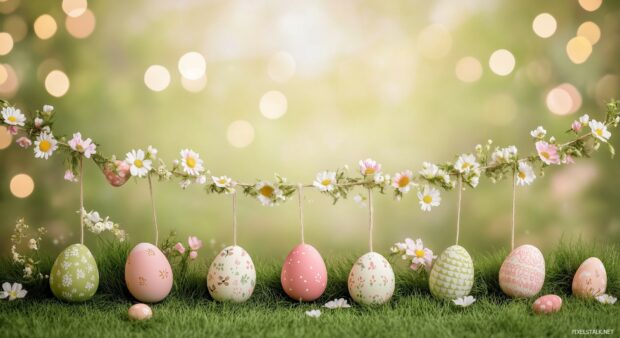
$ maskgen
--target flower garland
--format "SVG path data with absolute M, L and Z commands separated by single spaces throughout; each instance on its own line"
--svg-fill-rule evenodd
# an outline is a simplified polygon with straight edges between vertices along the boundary
M 416 176 L 411 170 L 403 170 L 391 175 L 382 172 L 382 165 L 371 159 L 359 161 L 359 175 L 349 175 L 349 167 L 318 173 L 311 184 L 302 184 L 303 188 L 315 188 L 332 199 L 335 204 L 339 199 L 347 198 L 353 187 L 362 187 L 370 191 L 377 190 L 381 193 L 392 190 L 394 198 L 399 200 L 413 189 L 417 189 L 417 196 L 421 210 L 428 211 L 441 204 L 440 189 L 447 191 L 455 189 L 458 183 L 474 188 L 478 185 L 480 177 L 484 174 L 494 183 L 507 177 L 513 177 L 514 184 L 521 186 L 531 184 L 536 178 L 535 168 L 539 167 L 538 174 L 542 176 L 546 167 L 574 163 L 575 159 L 589 156 L 603 144 L 607 144 L 612 157 L 615 153 L 613 146 L 607 142 L 611 136 L 610 127 L 617 127 L 620 122 L 620 101 L 609 101 L 604 119 L 600 121 L 590 118 L 587 114 L 572 123 L 567 132 L 575 137 L 564 143 L 558 143 L 554 136 L 547 138 L 547 132 L 541 125 L 530 133 L 535 142 L 536 153 L 521 158 L 515 146 L 492 148 L 492 139 L 485 145 L 477 145 L 472 153 L 466 153 L 456 157 L 456 161 L 439 164 L 425 162 Z M 116 156 L 106 157 L 97 150 L 98 144 L 89 138 L 83 140 L 80 132 L 74 134 L 72 139 L 68 140 L 64 137 L 57 138 L 53 132 L 55 109 L 47 104 L 28 117 L 4 100 L 0 100 L 1 114 L 0 124 L 5 126 L 12 135 L 24 134 L 15 141 L 21 147 L 28 148 L 34 144 L 34 154 L 36 158 L 48 159 L 57 151 L 65 154 L 67 167 L 65 179 L 73 182 L 77 181 L 82 156 L 95 162 L 103 171 L 109 182 L 114 186 L 122 186 L 130 177 L 149 178 L 154 175 L 161 181 L 178 180 L 182 190 L 193 184 L 202 185 L 207 193 L 228 194 L 236 192 L 237 186 L 246 195 L 256 198 L 265 206 L 274 206 L 288 200 L 299 189 L 299 185 L 288 183 L 286 178 L 276 174 L 273 180 L 259 180 L 255 183 L 241 183 L 227 176 L 214 176 L 204 167 L 204 163 L 199 154 L 191 149 L 180 150 L 180 158 L 173 161 L 170 169 L 158 155 L 158 150 L 150 145 L 145 151 L 140 148 L 127 153 L 124 160 L 118 160 Z M 362 203 L 365 198 L 358 195 L 355 200 Z

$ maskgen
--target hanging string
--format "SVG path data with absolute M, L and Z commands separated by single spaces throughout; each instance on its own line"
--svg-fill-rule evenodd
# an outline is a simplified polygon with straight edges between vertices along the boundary
M 457 215 L 456 236 L 456 245 L 458 245 L 460 232 L 460 225 L 461 211 L 462 191 L 462 177 L 459 173 L 458 178 L 458 196 Z
M 301 240 L 302 244 L 305 244 L 304 233 L 303 209 L 303 186 L 302 184 L 298 184 L 298 189 L 299 209 L 299 215 L 301 230 Z
M 154 226 L 155 228 L 155 246 L 158 246 L 158 234 L 159 236 L 158 229 L 158 224 L 157 219 L 156 210 L 152 185 L 151 177 L 150 173 L 146 176 L 148 177 L 149 191 L 152 209 Z
M 236 203 L 237 195 L 236 190 L 234 190 L 232 194 L 233 214 L 233 245 L 237 247 L 237 201 Z
M 79 166 L 80 174 L 79 172 L 80 186 L 80 239 L 81 237 L 80 242 L 83 246 L 84 242 L 84 211 L 85 213 L 84 206 L 84 202 L 83 183 L 84 179 L 83 172 L 83 160 L 82 156 L 80 156 L 79 161 Z
M 512 186 L 513 190 L 512 201 L 512 220 L 511 241 L 511 251 L 514 250 L 515 242 L 515 228 L 516 200 L 516 169 L 517 168 L 513 169 L 513 179 L 512 177 L 513 182 Z
M 372 189 L 368 188 L 369 213 L 369 246 L 370 252 L 374 252 L 373 249 L 373 240 L 374 212 L 372 194 Z

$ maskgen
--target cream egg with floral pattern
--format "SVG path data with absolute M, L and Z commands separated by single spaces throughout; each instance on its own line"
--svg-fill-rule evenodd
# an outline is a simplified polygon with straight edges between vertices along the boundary
M 250 298 L 254 290 L 256 282 L 256 271 L 252 260 L 250 256 L 244 249 L 239 246 L 230 246 L 223 249 L 214 259 L 208 271 L 207 280 L 207 286 L 210 294 L 215 300 L 220 301 L 243 302 Z

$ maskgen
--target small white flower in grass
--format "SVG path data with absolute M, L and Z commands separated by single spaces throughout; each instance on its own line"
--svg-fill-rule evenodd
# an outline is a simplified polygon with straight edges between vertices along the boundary
M 432 179 L 439 176 L 439 172 L 440 172 L 439 168 L 435 164 L 428 162 L 423 162 L 423 168 L 419 173 L 421 176 L 427 179 Z
M 378 163 L 374 160 L 369 158 L 364 160 L 360 160 L 359 163 L 360 173 L 364 176 L 368 176 L 376 174 L 381 172 L 381 164 Z
M 324 171 L 325 172 L 318 173 L 313 183 L 313 185 L 319 189 L 320 191 L 325 192 L 325 191 L 330 192 L 334 190 L 336 182 L 336 172 L 332 172 Z
M 611 137 L 611 132 L 607 131 L 607 127 L 604 123 L 594 120 L 589 121 L 589 126 L 591 130 L 593 136 L 600 140 L 600 141 L 607 142 L 610 137 Z
M 315 318 L 319 318 L 321 314 L 321 311 L 316 309 L 314 310 L 306 311 L 305 314 L 310 317 Z
M 406 193 L 410 191 L 411 187 L 414 185 L 413 180 L 413 174 L 411 170 L 407 170 L 395 174 L 392 181 L 392 186 L 396 189 L 402 193 Z
M 1 113 L 5 123 L 12 126 L 24 126 L 26 119 L 25 115 L 21 113 L 21 111 L 20 110 L 13 107 L 6 107 L 2 109 Z
M 51 105 L 44 105 L 43 108 L 43 112 L 48 113 L 52 112 L 54 109 L 55 108 Z
M 583 125 L 588 125 L 588 124 L 590 120 L 589 115 L 587 114 L 585 114 L 579 118 L 579 122 Z
M 147 175 L 152 168 L 152 161 L 145 158 L 145 152 L 141 149 L 133 150 L 127 153 L 126 156 L 125 162 L 130 165 L 130 172 L 132 176 L 143 177 Z
M 461 173 L 468 173 L 472 170 L 474 170 L 478 169 L 479 165 L 480 164 L 476 162 L 476 159 L 474 155 L 470 154 L 464 154 L 460 156 L 459 157 L 454 166 L 457 171 Z
M 37 242 L 36 239 L 32 238 L 31 238 L 28 243 L 28 246 L 30 250 L 38 250 Z
M 617 299 L 617 298 L 608 294 L 603 294 L 596 297 L 596 300 L 603 304 L 608 304 L 612 305 L 616 303 Z
M 90 158 L 92 154 L 96 154 L 96 146 L 90 138 L 83 140 L 80 132 L 73 134 L 73 138 L 67 142 L 71 149 L 80 153 L 83 153 L 86 158 Z
M 200 158 L 199 154 L 189 149 L 185 149 L 180 152 L 181 158 L 181 165 L 185 173 L 194 176 L 198 176 L 203 170 L 204 172 L 203 162 Z
M 422 189 L 422 190 L 418 192 L 417 196 L 418 196 L 420 206 L 422 211 L 431 211 L 431 207 L 436 207 L 440 205 L 441 199 L 439 191 L 436 189 L 427 185 Z
M 326 308 L 331 309 L 346 308 L 350 308 L 351 306 L 349 305 L 347 300 L 343 298 L 338 298 L 340 299 L 335 299 L 326 303 L 324 306 Z
M 518 167 L 518 168 L 515 179 L 516 179 L 516 184 L 522 186 L 526 185 L 530 185 L 536 178 L 536 176 L 532 167 L 526 162 L 519 162 Z
M 541 126 L 538 126 L 536 129 L 531 131 L 530 134 L 533 138 L 538 139 L 543 139 L 546 135 L 547 131 Z
M 473 296 L 464 296 L 466 297 L 461 297 L 453 300 L 453 303 L 458 306 L 465 307 L 467 307 L 473 304 L 476 300 Z
M 36 137 L 34 150 L 35 154 L 35 158 L 43 158 L 47 160 L 53 153 L 58 148 L 57 141 L 52 134 L 46 133 L 42 133 Z
M 23 298 L 26 296 L 27 292 L 26 290 L 22 289 L 22 285 L 19 283 L 15 283 L 11 284 L 7 282 L 6 282 L 2 284 L 3 291 L 0 291 L 0 299 L 3 299 L 8 298 L 9 302 L 19 298 Z

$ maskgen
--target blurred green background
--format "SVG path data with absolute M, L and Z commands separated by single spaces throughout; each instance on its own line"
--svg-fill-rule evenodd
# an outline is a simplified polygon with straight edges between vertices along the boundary
M 348 164 L 354 170 L 359 159 L 373 157 L 390 173 L 405 169 L 419 170 L 423 161 L 444 162 L 492 138 L 497 145 L 516 145 L 522 154 L 534 152 L 529 131 L 542 124 L 562 141 L 571 122 L 584 112 L 601 119 L 605 101 L 619 94 L 620 3 L 608 0 L 528 1 L 268 1 L 90 1 L 59 1 L 0 0 L 0 95 L 28 112 L 49 103 L 57 108 L 57 133 L 68 134 L 78 131 L 102 144 L 97 150 L 123 158 L 128 150 L 154 145 L 169 164 L 186 146 L 199 152 L 212 173 L 250 182 L 257 178 L 272 179 L 275 171 L 292 181 L 310 183 L 318 171 Z M 620 163 L 602 150 L 593 159 L 548 170 L 546 176 L 517 191 L 517 243 L 533 243 L 544 250 L 553 246 L 564 236 L 580 236 L 589 241 L 618 241 L 620 237 L 619 181 Z M 42 161 L 15 145 L 3 130 L 0 145 L 0 253 L 9 253 L 9 239 L 15 220 L 23 216 L 31 226 L 47 226 L 50 232 L 49 249 L 58 250 L 79 239 L 78 185 L 63 181 L 64 165 L 59 155 Z M 195 185 L 183 192 L 175 182 L 155 185 L 162 239 L 174 228 L 182 239 L 195 234 L 214 250 L 231 241 L 231 196 L 207 195 Z M 442 205 L 429 213 L 421 212 L 414 192 L 398 203 L 389 195 L 376 197 L 375 249 L 382 252 L 405 237 L 422 238 L 437 254 L 453 243 L 456 214 L 456 193 L 443 193 Z M 325 255 L 367 251 L 367 210 L 350 199 L 331 206 L 331 199 L 307 188 L 305 209 L 306 239 Z M 472 253 L 508 247 L 510 239 L 511 182 L 493 184 L 484 178 L 477 189 L 464 192 L 461 241 Z M 85 186 L 86 208 L 98 210 L 126 228 L 133 243 L 154 240 L 147 183 L 143 180 L 112 189 L 92 162 L 87 162 Z M 300 240 L 296 200 L 271 209 L 250 198 L 239 197 L 239 243 L 255 256 L 283 256 Z M 24 199 L 13 196 L 9 181 L 22 172 L 34 179 L 34 191 Z M 181 56 L 197 51 L 207 63 L 204 76 L 199 56 L 194 64 L 178 66 Z M 94 235 L 87 234 L 87 243 L 95 243 Z

